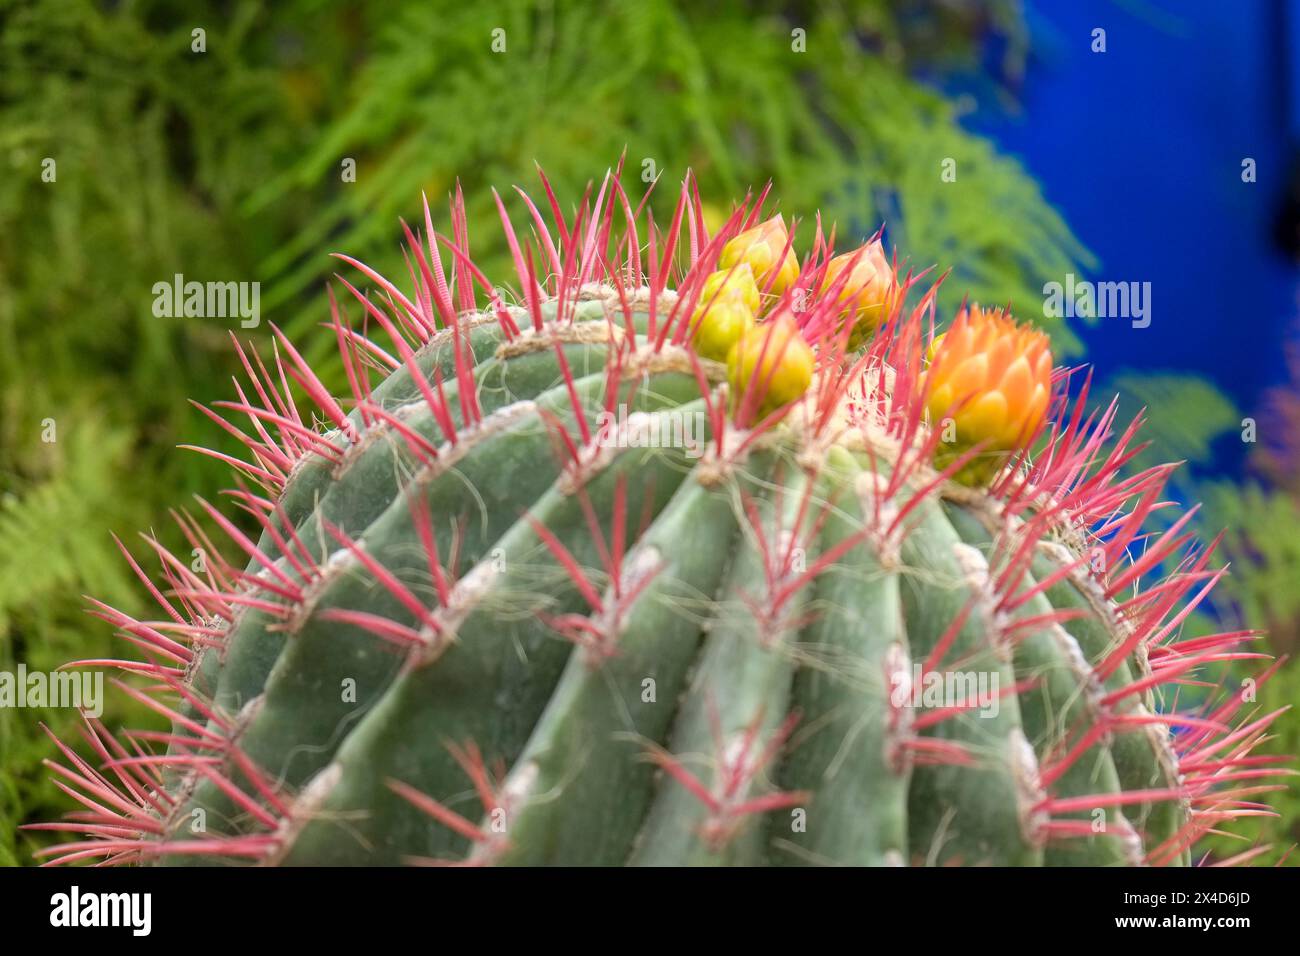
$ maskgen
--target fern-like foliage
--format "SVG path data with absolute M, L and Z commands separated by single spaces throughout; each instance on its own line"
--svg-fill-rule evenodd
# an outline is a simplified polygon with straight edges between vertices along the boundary
M 1104 396 L 1119 395 L 1121 402 L 1122 420 L 1143 409 L 1148 423 L 1143 435 L 1150 444 L 1139 460 L 1147 464 L 1182 461 L 1194 466 L 1205 465 L 1212 460 L 1214 442 L 1230 430 L 1240 426 L 1241 416 L 1235 405 L 1211 383 L 1199 377 L 1172 372 L 1130 371 L 1120 371 L 1107 379 L 1099 394 Z M 1177 480 L 1187 480 L 1196 473 L 1196 468 L 1180 469 Z
M 853 239 L 872 232 L 883 219 L 911 264 L 955 263 L 949 297 L 967 289 L 977 301 L 1019 304 L 1026 315 L 1041 316 L 1042 283 L 1076 267 L 1087 256 L 1020 166 L 962 128 L 952 105 L 908 76 L 900 28 L 884 3 L 808 5 L 585 0 L 559 5 L 517 0 L 500 5 L 410 4 L 375 17 L 375 51 L 350 84 L 344 110 L 294 166 L 258 191 L 250 208 L 259 209 L 301 190 L 324 195 L 312 222 L 262 264 L 275 279 L 264 300 L 277 306 L 297 300 L 328 274 L 318 255 L 322 246 L 342 247 L 404 275 L 392 222 L 416 213 L 419 193 L 444 194 L 463 178 L 471 222 L 496 214 L 486 187 L 533 181 L 535 160 L 543 164 L 561 196 L 577 196 L 591 176 L 593 159 L 611 161 L 625 152 L 628 172 L 674 181 L 693 168 L 704 195 L 737 195 L 772 178 L 790 208 L 819 209 Z M 1077 344 L 1062 322 L 1047 319 L 1061 351 Z M 320 320 L 314 301 L 294 316 L 296 327 Z M 344 182 L 343 163 L 355 161 L 356 181 Z M 495 245 L 475 247 L 490 263 Z M 947 162 L 957 179 L 941 179 Z
M 1223 552 L 1234 568 L 1233 581 L 1225 585 L 1225 593 L 1232 598 L 1242 621 L 1266 629 L 1274 646 L 1281 652 L 1293 653 L 1300 648 L 1300 532 L 1300 509 L 1288 496 L 1252 483 L 1243 486 L 1220 482 L 1201 486 L 1208 517 L 1224 528 Z
M 1215 563 L 1228 571 L 1215 591 L 1212 604 L 1183 625 L 1191 636 L 1229 629 L 1254 629 L 1261 632 L 1258 650 L 1277 655 L 1283 663 L 1261 687 L 1253 683 L 1254 666 L 1230 669 L 1225 679 L 1240 685 L 1240 692 L 1252 695 L 1258 715 L 1293 706 L 1300 697 L 1300 502 L 1293 451 L 1300 446 L 1300 420 L 1293 387 L 1274 391 L 1257 435 L 1242 429 L 1243 419 L 1233 404 L 1207 381 L 1171 373 L 1156 375 L 1132 372 L 1110 378 L 1102 394 L 1118 391 L 1131 411 L 1144 406 L 1149 420 L 1145 431 L 1154 443 L 1142 460 L 1187 460 L 1193 467 L 1179 471 L 1180 492 L 1203 504 L 1197 522 L 1206 541 L 1220 534 Z M 1256 862 L 1300 862 L 1293 850 L 1300 841 L 1300 801 L 1292 787 L 1280 786 L 1252 796 L 1268 810 L 1246 821 L 1235 836 L 1216 836 L 1205 841 L 1202 850 L 1224 859 L 1261 845 L 1270 847 Z M 1260 449 L 1253 458 L 1275 482 L 1272 486 L 1253 480 L 1239 482 L 1207 478 L 1198 466 L 1209 464 L 1215 440 L 1228 440 L 1229 434 L 1255 438 Z M 1274 723 L 1270 737 L 1256 751 L 1262 758 L 1283 761 L 1300 747 L 1300 716 L 1293 713 Z M 1192 697 L 1204 691 L 1193 685 L 1185 689 Z
M 206 320 L 154 317 L 152 285 L 181 272 L 202 280 L 247 279 L 275 233 L 269 224 L 240 220 L 235 207 L 296 146 L 278 72 L 266 64 L 272 45 L 254 31 L 263 3 L 138 3 L 58 2 L 5 3 L 0 20 L 0 247 L 0 669 L 50 670 L 69 660 L 120 653 L 110 629 L 85 615 L 83 594 L 93 592 L 115 605 L 141 611 L 139 588 L 112 540 L 165 520 L 168 506 L 185 504 L 189 492 L 214 493 L 225 479 L 222 468 L 173 447 L 182 441 L 225 444 L 187 405 L 186 397 L 227 398 L 233 363 L 225 329 Z M 50 747 L 38 723 L 77 740 L 78 716 L 70 710 L 0 709 L 0 863 L 27 862 L 39 836 L 16 833 L 16 824 L 55 812 L 65 800 L 39 768 Z M 191 53 L 191 28 L 209 27 L 209 54 Z M 286 230 L 297 216 L 290 202 L 275 217 Z
M 78 606 L 80 594 L 89 589 L 122 596 L 130 607 L 131 575 L 111 544 L 112 523 L 125 513 L 120 491 L 104 481 L 106 475 L 121 475 L 129 455 L 130 433 L 108 427 L 89 410 L 66 418 L 57 440 L 44 446 L 50 454 L 45 478 L 14 484 L 0 495 L 0 670 L 14 673 L 21 662 L 31 671 L 49 672 L 94 647 L 108 651 L 108 635 L 93 625 Z M 9 772 L 0 774 L 0 863 L 15 861 L 15 824 L 39 806 L 54 810 L 60 803 L 57 792 L 39 766 L 47 748 L 38 721 L 63 731 L 73 730 L 77 716 L 66 710 L 0 708 L 0 762 Z M 141 519 L 138 507 L 128 510 Z

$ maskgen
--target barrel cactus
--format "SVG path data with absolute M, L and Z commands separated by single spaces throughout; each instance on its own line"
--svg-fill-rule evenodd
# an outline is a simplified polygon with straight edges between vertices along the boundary
M 1089 412 L 1086 381 L 1054 367 L 1045 336 L 1003 312 L 965 306 L 945 335 L 936 336 L 936 283 L 887 259 L 880 237 L 838 257 L 819 224 L 801 259 L 784 218 L 763 216 L 766 195 L 745 201 L 712 235 L 689 179 L 664 231 L 612 176 L 567 217 L 547 184 L 548 216 L 521 192 L 530 228 L 521 236 L 496 198 L 517 273 L 509 290 L 493 286 L 471 257 L 460 195 L 452 201 L 451 236 L 405 226 L 408 292 L 351 257 L 329 299 L 346 398 L 335 397 L 283 333 L 265 355 L 236 342 L 246 376 L 232 400 L 199 407 L 246 446 L 227 505 L 175 514 L 196 556 L 181 558 L 146 536 L 160 575 L 125 554 L 163 610 L 154 621 L 93 605 L 137 652 L 117 686 L 167 719 L 171 730 L 113 732 L 88 718 L 86 755 L 60 740 L 59 781 L 83 808 L 44 828 L 73 834 L 40 854 L 48 862 L 330 864 L 1179 864 L 1202 833 L 1263 808 L 1255 799 L 1280 769 L 1250 754 L 1271 721 L 1235 686 L 1206 691 L 1206 668 L 1250 655 L 1247 632 L 1184 639 L 1181 626 L 1220 575 L 1181 518 L 1150 528 L 1172 468 L 1131 469 L 1138 423 L 1120 428 L 1115 407 Z

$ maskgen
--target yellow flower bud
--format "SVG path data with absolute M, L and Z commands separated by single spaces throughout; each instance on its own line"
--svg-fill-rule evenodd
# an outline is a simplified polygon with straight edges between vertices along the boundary
M 788 235 L 782 216 L 778 215 L 736 236 L 725 244 L 719 262 L 720 268 L 724 270 L 743 262 L 750 266 L 760 289 L 771 279 L 770 293 L 779 296 L 797 280 L 799 273 L 798 261 L 792 248 L 787 249 Z
M 796 322 L 787 311 L 765 322 L 752 326 L 733 345 L 727 358 L 728 376 L 734 408 L 740 408 L 749 389 L 758 389 L 761 396 L 755 414 L 755 421 L 803 395 L 811 384 L 815 361 L 813 350 L 804 340 Z
M 975 305 L 960 312 L 949 331 L 931 345 L 931 361 L 925 376 L 926 405 L 933 426 L 946 433 L 936 449 L 936 465 L 942 468 L 976 444 L 982 444 L 982 453 L 955 477 L 970 485 L 989 481 L 1001 467 L 1010 452 L 1021 448 L 1035 435 L 1044 421 L 1051 393 L 1052 356 L 1047 335 L 1027 325 L 1021 326 L 1003 310 L 985 310 Z
M 891 311 L 899 292 L 897 278 L 886 256 L 880 240 L 876 240 L 852 252 L 833 258 L 827 265 L 821 291 L 828 292 L 846 268 L 852 267 L 837 297 L 844 306 L 843 313 L 853 325 L 848 342 L 848 349 L 853 350 L 859 349 Z
M 760 295 L 751 267 L 747 264 L 743 263 L 733 269 L 726 269 L 715 272 L 707 277 L 697 302 L 697 307 L 706 308 L 712 304 L 732 297 L 739 298 L 754 314 L 759 311 Z
M 731 348 L 744 332 L 755 324 L 754 312 L 738 297 L 731 297 L 715 302 L 711 307 L 704 303 L 697 309 L 691 323 L 695 352 L 702 357 L 724 362 Z

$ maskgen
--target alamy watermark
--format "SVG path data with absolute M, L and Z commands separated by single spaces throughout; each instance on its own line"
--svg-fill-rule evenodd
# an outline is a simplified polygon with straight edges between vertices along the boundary
M 666 410 L 653 415 L 642 412 L 629 412 L 626 405 L 620 404 L 614 412 L 602 411 L 597 418 L 597 431 L 595 442 L 598 447 L 633 448 L 683 448 L 688 458 L 697 458 L 703 455 L 708 440 L 707 415 L 703 411 L 687 412 L 676 410 Z
M 1151 285 L 1150 281 L 1098 282 L 1076 279 L 1073 273 L 1068 273 L 1064 282 L 1048 282 L 1043 287 L 1045 316 L 1055 318 L 1071 317 L 1092 318 L 1129 318 L 1133 328 L 1147 328 L 1151 322 Z
M 171 282 L 161 281 L 154 284 L 152 290 L 154 297 L 152 312 L 157 318 L 240 318 L 241 328 L 256 328 L 260 323 L 260 283 L 256 281 L 248 282 L 213 282 L 185 281 L 184 276 L 177 272 Z
M 130 929 L 135 937 L 149 936 L 151 931 L 152 894 L 148 892 L 83 892 L 78 885 L 73 885 L 67 893 L 55 893 L 50 899 L 51 910 L 49 920 L 51 927 L 62 928 L 90 927 L 94 928 L 115 927 Z
M 0 671 L 0 708 L 26 707 L 77 708 L 93 719 L 103 714 L 103 671 L 71 670 L 50 672 L 28 671 L 25 664 L 20 663 L 16 672 Z
M 957 708 L 977 713 L 979 717 L 994 718 L 1000 711 L 1000 679 L 997 671 L 951 671 L 927 670 L 919 663 L 915 663 L 910 673 L 904 668 L 891 676 L 890 698 L 893 708 L 908 707 L 934 709 Z

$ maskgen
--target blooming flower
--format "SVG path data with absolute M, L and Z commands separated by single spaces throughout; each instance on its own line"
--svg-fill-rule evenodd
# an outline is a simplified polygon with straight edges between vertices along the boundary
M 1020 325 L 1002 309 L 986 310 L 974 305 L 962 310 L 947 333 L 935 340 L 930 349 L 930 364 L 925 376 L 925 403 L 935 427 L 940 428 L 943 436 L 936 453 L 936 463 L 940 468 L 978 444 L 983 453 L 956 477 L 971 484 L 991 479 L 1012 451 L 1020 449 L 1036 435 L 1044 421 L 1051 392 L 1052 357 L 1047 334 L 1026 325 Z

